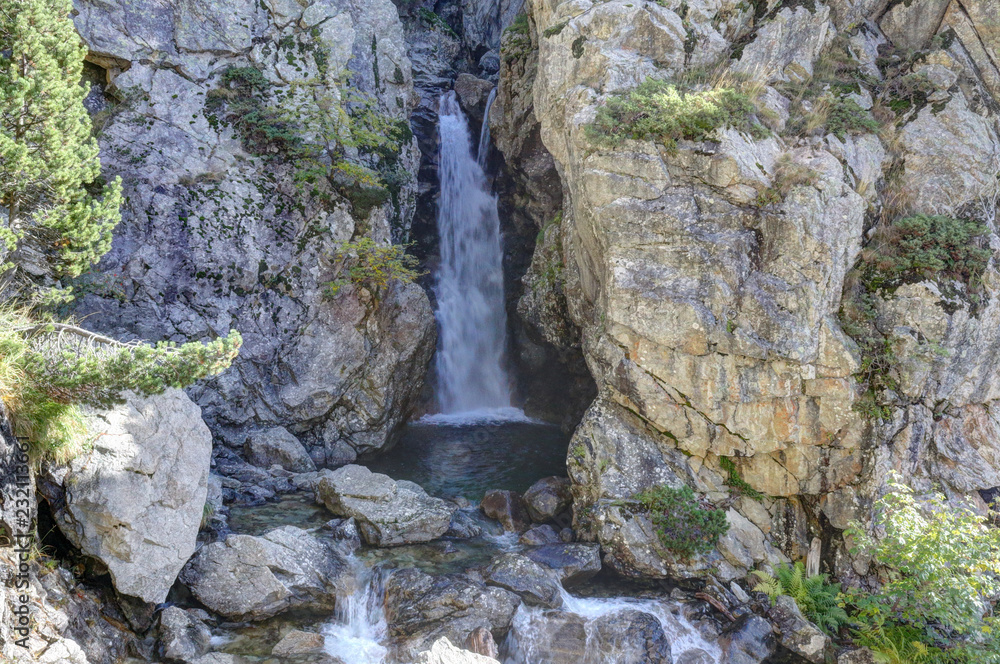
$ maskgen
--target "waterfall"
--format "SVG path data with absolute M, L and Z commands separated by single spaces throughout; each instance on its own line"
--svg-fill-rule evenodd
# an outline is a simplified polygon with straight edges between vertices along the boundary
M 349 664 L 384 664 L 388 650 L 383 644 L 387 637 L 387 625 L 382 604 L 383 596 L 383 575 L 381 570 L 372 570 L 352 555 L 349 559 L 353 569 L 352 584 L 347 590 L 338 594 L 333 622 L 327 624 L 323 629 L 326 653 Z
M 442 96 L 439 106 L 440 159 L 439 164 L 440 198 L 437 224 L 439 233 L 441 261 L 435 289 L 439 330 L 439 346 L 436 363 L 441 411 L 448 414 L 509 409 L 511 402 L 509 379 L 503 366 L 507 325 L 503 288 L 502 254 L 496 198 L 488 190 L 483 167 L 472 157 L 468 125 L 453 91 Z
M 477 162 L 481 169 L 485 170 L 488 155 L 490 146 L 490 139 L 489 114 L 497 93 L 497 89 L 495 86 L 491 91 L 487 99 L 482 124 L 477 152 Z

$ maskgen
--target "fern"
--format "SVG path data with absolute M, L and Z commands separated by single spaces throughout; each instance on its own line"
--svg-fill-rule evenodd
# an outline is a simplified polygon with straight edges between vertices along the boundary
M 841 587 L 839 583 L 829 583 L 827 575 L 821 574 L 807 577 L 804 566 L 800 561 L 791 566 L 785 565 L 775 567 L 775 576 L 760 570 L 752 572 L 760 581 L 752 590 L 765 593 L 773 603 L 781 595 L 786 595 L 791 597 L 805 616 L 827 634 L 832 634 L 848 621 L 848 615 L 840 603 Z

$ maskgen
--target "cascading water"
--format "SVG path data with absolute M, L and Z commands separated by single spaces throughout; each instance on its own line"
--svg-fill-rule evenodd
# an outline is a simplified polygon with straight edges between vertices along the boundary
M 489 114 L 497 94 L 497 88 L 494 87 L 487 98 L 480 135 L 476 158 L 479 166 L 485 171 L 487 156 L 488 158 L 491 136 L 489 122 Z
M 442 96 L 439 105 L 440 159 L 439 165 L 440 195 L 438 221 L 441 261 L 435 289 L 439 330 L 439 346 L 437 357 L 438 396 L 442 413 L 451 414 L 511 408 L 510 381 L 503 366 L 507 326 L 503 288 L 502 254 L 496 198 L 489 192 L 483 168 L 472 156 L 468 125 L 453 91 Z
M 352 584 L 346 592 L 338 594 L 333 622 L 327 624 L 324 629 L 326 653 L 351 664 L 384 664 L 388 650 L 384 645 L 387 635 L 387 624 L 382 606 L 383 586 L 382 570 L 372 570 L 356 558 L 350 557 L 353 569 Z

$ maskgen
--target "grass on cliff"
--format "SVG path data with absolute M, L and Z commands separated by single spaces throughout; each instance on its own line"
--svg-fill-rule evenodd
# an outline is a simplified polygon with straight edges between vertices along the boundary
M 684 557 L 711 551 L 717 544 L 720 537 L 728 531 L 728 525 L 724 510 L 703 506 L 691 488 L 685 485 L 678 489 L 663 485 L 644 490 L 634 496 L 632 502 L 633 508 L 647 513 L 664 548 Z
M 679 140 L 705 141 L 716 129 L 730 127 L 747 132 L 758 138 L 766 137 L 769 132 L 757 119 L 754 98 L 749 94 L 727 87 L 716 87 L 706 90 L 692 90 L 675 83 L 656 79 L 647 79 L 634 89 L 611 97 L 599 109 L 593 124 L 588 127 L 590 137 L 600 143 L 615 144 L 627 139 L 655 141 L 674 151 Z

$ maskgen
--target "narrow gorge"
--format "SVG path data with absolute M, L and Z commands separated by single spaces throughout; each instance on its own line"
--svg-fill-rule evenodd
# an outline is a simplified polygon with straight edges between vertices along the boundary
M 1000 262 L 1000 5 L 990 0 L 0 0 L 0 485 L 0 661 L 72 664 L 1000 664 Z

